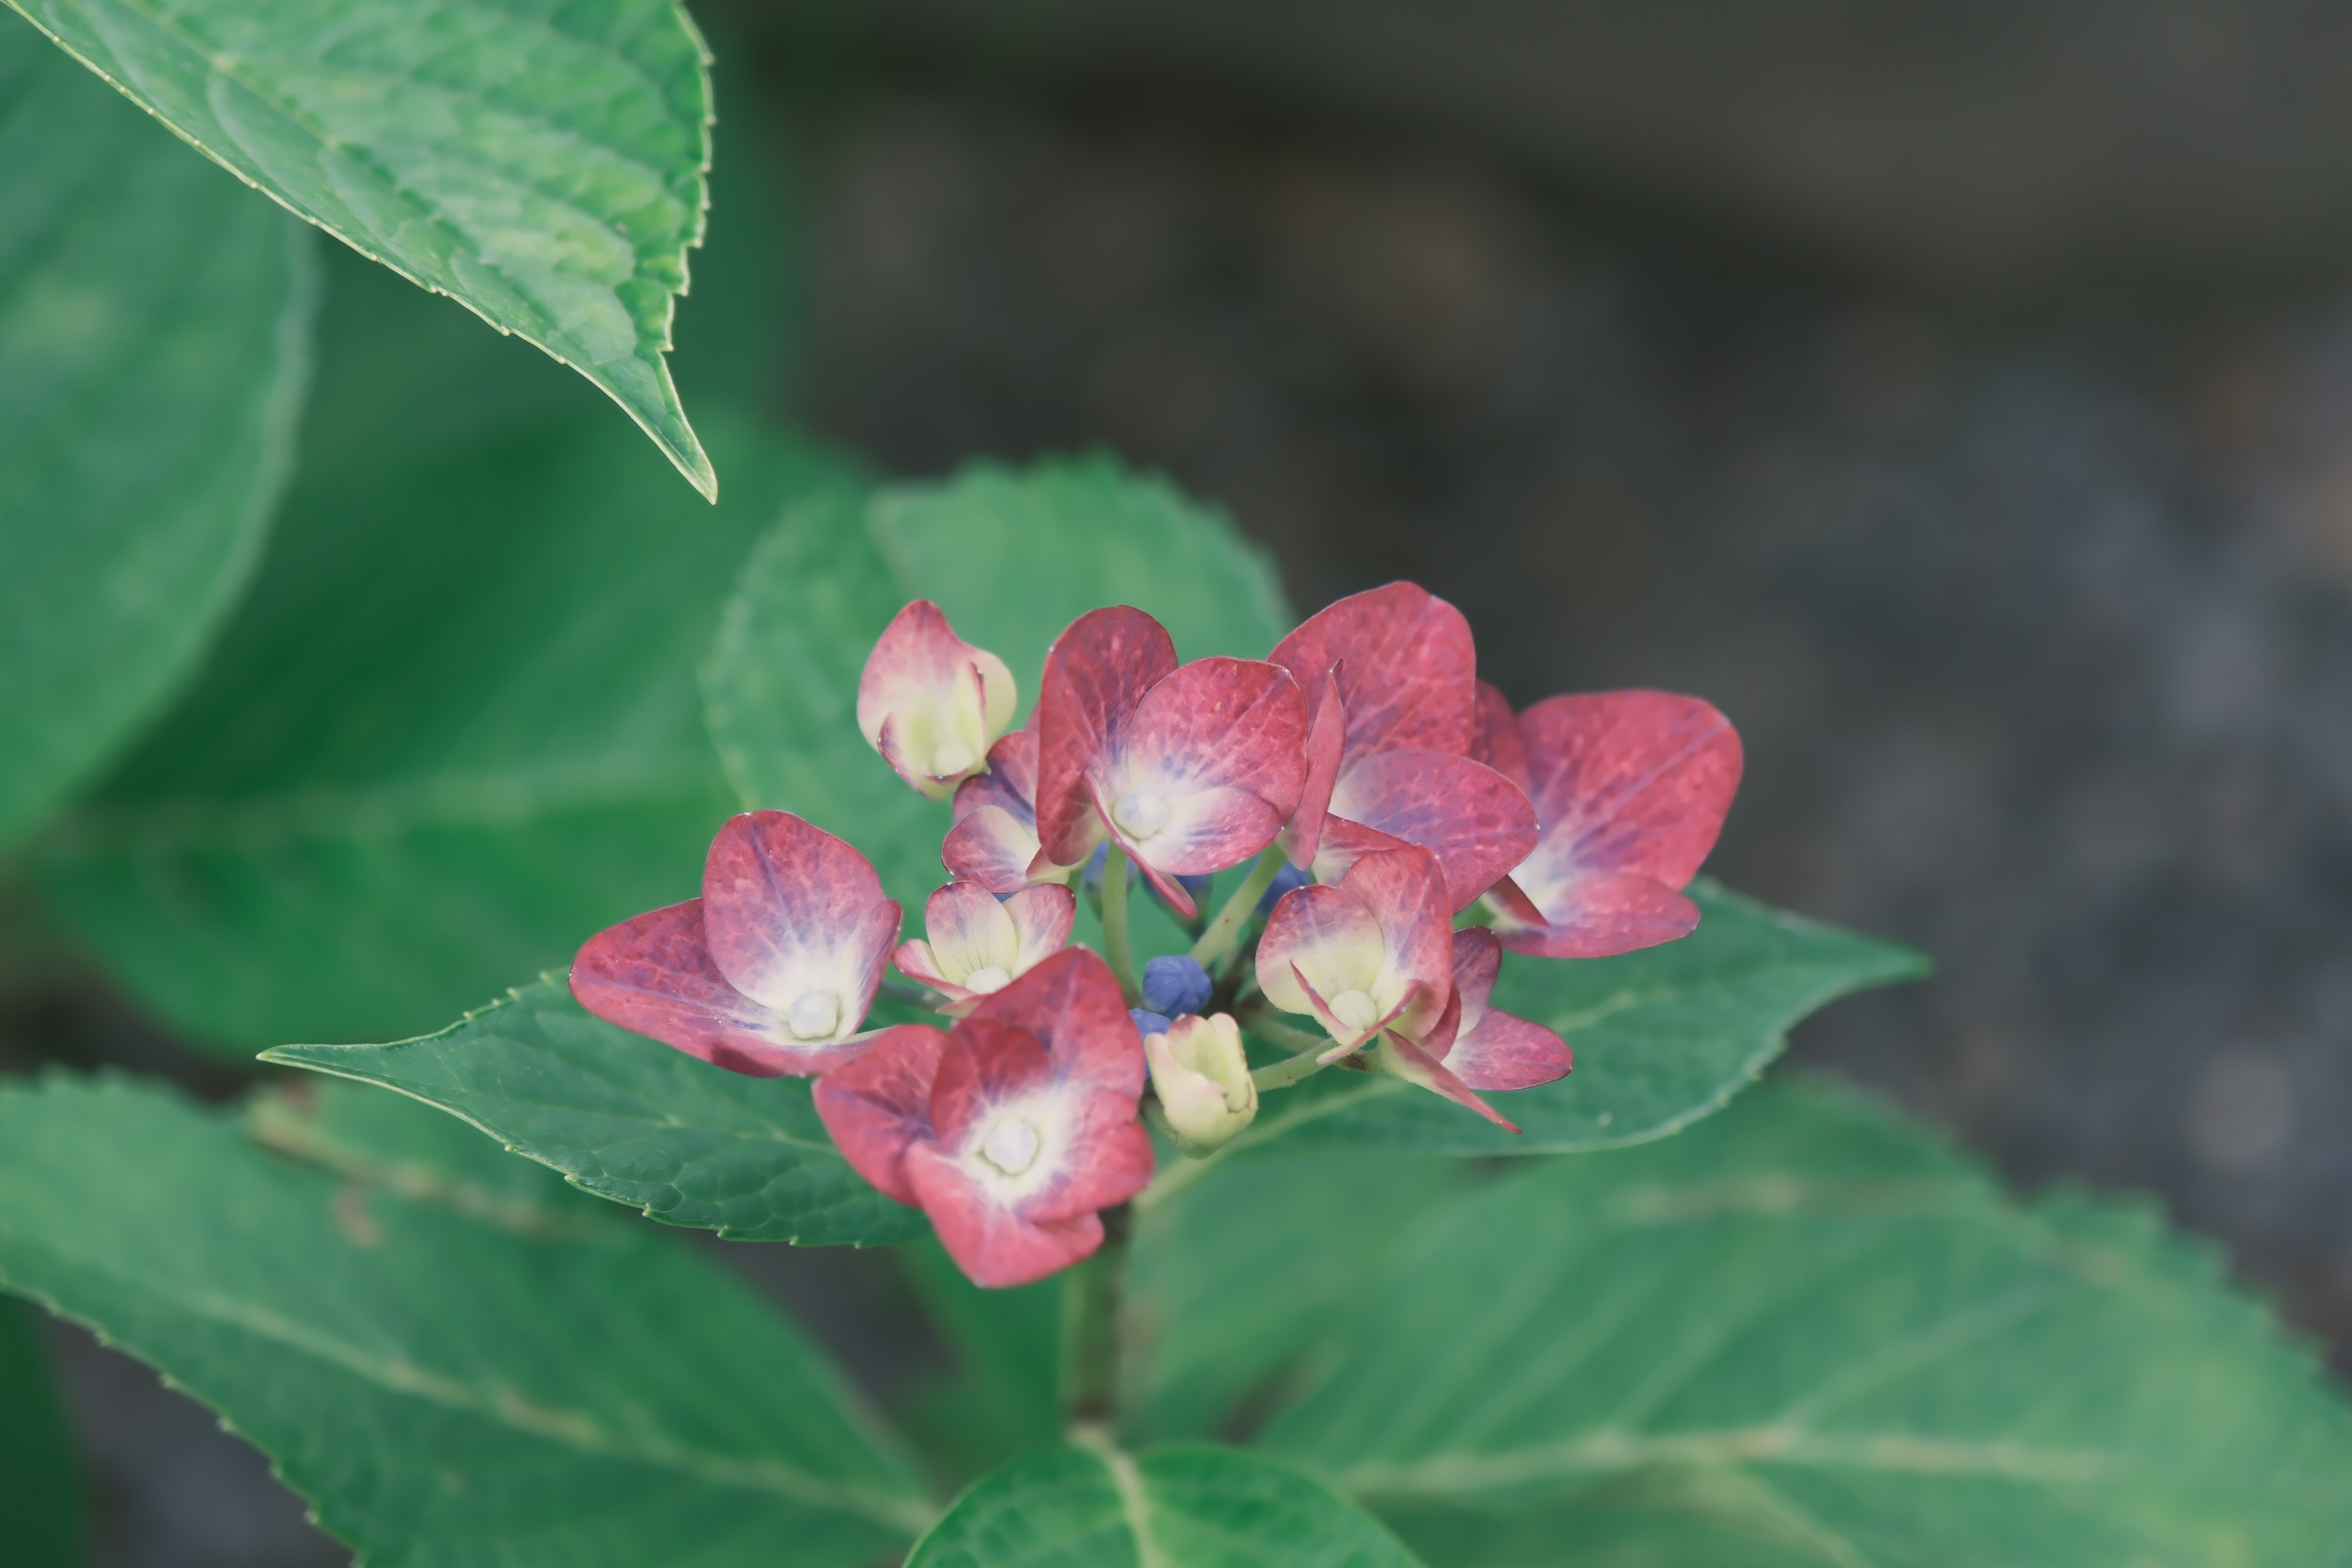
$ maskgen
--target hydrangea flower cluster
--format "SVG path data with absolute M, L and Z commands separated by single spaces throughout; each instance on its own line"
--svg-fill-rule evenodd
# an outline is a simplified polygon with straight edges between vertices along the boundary
M 614 926 L 584 944 L 571 973 L 574 996 L 598 1016 L 740 1074 L 814 1076 L 817 1111 L 850 1166 L 888 1197 L 923 1209 L 958 1265 L 984 1287 L 1025 1284 L 1090 1255 L 1103 1241 L 1102 1216 L 1152 1180 L 1155 1131 L 1181 1155 L 1207 1155 L 1253 1125 L 1262 1096 L 1328 1068 L 1391 1074 L 1516 1131 L 1486 1096 L 1550 1083 L 1570 1070 L 1570 1046 L 1552 1030 L 1490 1005 L 1504 952 L 1555 960 L 1619 954 L 1686 935 L 1699 913 L 1683 891 L 1714 844 L 1741 773 L 1738 738 L 1720 713 L 1701 700 L 1643 690 L 1555 697 L 1518 713 L 1477 674 L 1470 627 L 1452 605 L 1402 582 L 1330 605 L 1259 660 L 1216 657 L 1182 663 L 1165 627 L 1131 606 L 1089 611 L 1064 631 L 1046 656 L 1034 714 L 1016 731 L 1017 690 L 1005 661 L 959 638 L 936 604 L 908 604 L 866 660 L 856 702 L 861 732 L 908 786 L 953 807 L 940 858 L 951 879 L 927 899 L 922 938 L 900 942 L 901 910 L 855 847 L 784 810 L 750 811 L 721 826 L 705 864 L 701 897 Z M 1127 916 L 1130 868 L 1195 939 L 1190 951 L 1133 963 Z M 863 1029 L 891 963 L 910 984 L 895 987 L 950 1022 Z M 1101 917 L 1101 953 L 1071 943 L 1082 896 Z M 1214 874 L 1252 866 L 1213 917 L 1199 903 Z M 1287 1053 L 1253 1068 L 1244 1037 Z

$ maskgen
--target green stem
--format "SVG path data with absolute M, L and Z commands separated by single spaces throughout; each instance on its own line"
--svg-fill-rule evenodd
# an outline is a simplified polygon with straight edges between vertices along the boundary
M 1103 872 L 1101 914 L 1108 959 L 1129 1008 L 1138 1005 L 1140 994 L 1132 958 L 1128 915 L 1129 859 L 1121 847 L 1115 842 L 1109 845 Z
M 1130 1205 L 1123 1204 L 1103 1212 L 1104 1240 L 1094 1254 L 1070 1268 L 1065 1276 L 1062 1350 L 1062 1406 L 1066 1426 L 1111 1427 L 1118 1411 L 1120 1341 L 1119 1320 L 1131 1216 Z
M 1314 1034 L 1276 1021 L 1270 1007 L 1263 1004 L 1244 1009 L 1240 1021 L 1245 1029 L 1269 1043 L 1297 1052 L 1312 1053 L 1330 1050 L 1337 1043 L 1327 1037 Z
M 1190 955 L 1205 969 L 1225 955 L 1230 951 L 1285 862 L 1279 848 L 1269 847 L 1195 942 Z
M 1333 1043 L 1325 1039 L 1295 1055 L 1251 1072 L 1252 1082 L 1262 1091 L 1289 1087 L 1329 1065 L 1318 1058 L 1332 1048 Z

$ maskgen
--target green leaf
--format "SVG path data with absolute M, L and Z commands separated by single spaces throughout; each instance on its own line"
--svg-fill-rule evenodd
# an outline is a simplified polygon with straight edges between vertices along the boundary
M 104 86 L 12 24 L 0 36 L 0 844 L 11 840 L 100 765 L 167 697 L 249 576 L 287 469 L 303 382 L 311 295 L 309 236 L 171 144 Z
M 1425 1225 L 1356 1317 L 1332 1325 L 1334 1352 L 1317 1387 L 1270 1422 L 1267 1447 L 1321 1468 L 1440 1562 L 1479 1568 L 1559 1562 L 1898 1568 L 2147 1563 L 2176 1568 L 2352 1562 L 2352 1415 L 2302 1350 L 2223 1281 L 2211 1257 L 2169 1237 L 2148 1214 L 2064 1197 L 2022 1212 L 1945 1147 L 1841 1093 L 1773 1088 L 1682 1137 L 1603 1159 L 1548 1162 L 1523 1170 Z
M 1131 1457 L 1101 1443 L 1072 1443 L 1032 1452 L 969 1489 L 908 1555 L 906 1568 L 1412 1568 L 1416 1560 L 1379 1525 L 1311 1476 L 1254 1455 L 1207 1445 L 1174 1446 Z
M 36 874 L 68 925 L 144 1004 L 191 1034 L 235 1052 L 287 1040 L 381 1040 L 436 1028 L 522 977 L 563 963 L 601 926 L 693 894 L 710 835 L 735 805 L 701 725 L 695 672 L 730 581 L 756 534 L 791 497 L 841 479 L 837 459 L 723 420 L 711 432 L 740 478 L 715 512 L 690 500 L 639 447 L 577 421 L 508 433 L 405 470 L 304 481 L 289 500 L 278 540 L 251 595 L 194 689 L 89 800 L 37 847 Z
M 1859 990 L 1919 978 L 1929 966 L 1917 952 L 1773 910 L 1703 879 L 1690 889 L 1704 912 L 1699 930 L 1683 940 L 1605 961 L 1549 961 L 1507 954 L 1492 1005 L 1558 1029 L 1576 1053 L 1574 1072 L 1553 1085 L 1493 1096 L 1490 1102 L 1524 1130 L 1517 1137 L 1430 1093 L 1382 1076 L 1326 1073 L 1268 1102 L 1259 1122 L 1227 1148 L 1237 1153 L 1277 1141 L 1297 1146 L 1370 1146 L 1465 1155 L 1526 1155 L 1614 1148 L 1668 1135 L 1722 1108 L 1782 1052 L 1786 1029 L 1828 1002 Z
M 725 1272 L 646 1228 L 615 1225 L 592 1239 L 531 1239 L 275 1159 L 246 1140 L 233 1121 L 127 1082 L 58 1080 L 0 1092 L 0 1285 L 29 1294 L 161 1371 L 263 1451 L 328 1529 L 381 1568 L 433 1564 L 731 1567 L 788 1551 L 794 1564 L 858 1568 L 908 1539 L 930 1511 L 888 1437 L 811 1345 Z
M 454 0 L 392 7 L 350 0 L 186 0 L 165 10 L 142 0 L 9 0 L 35 25 L 203 153 L 285 206 L 421 286 L 446 295 L 576 369 L 619 404 L 705 496 L 716 499 L 716 474 L 683 414 L 666 360 L 675 297 L 687 288 L 688 250 L 702 238 L 712 103 L 703 44 L 675 0 L 604 0 L 580 6 L 530 0 Z
M 1308 1373 L 1332 1323 L 1357 1302 L 1424 1215 L 1459 1202 L 1472 1168 L 1458 1161 L 1382 1151 L 1349 1150 L 1295 1154 L 1279 1149 L 1264 1158 L 1212 1167 L 1175 1202 L 1160 1201 L 1141 1214 L 1135 1228 L 1126 1321 L 1131 1353 L 1125 1377 L 1127 1426 L 1158 1439 L 1204 1436 L 1230 1431 L 1239 1411 L 1265 1408 Z
M 79 1568 L 86 1560 L 83 1489 L 72 1443 L 35 1318 L 21 1303 L 0 1297 L 0 1542 L 6 1542 L 11 1568 Z
M 570 1189 L 557 1173 L 532 1162 L 516 1159 L 468 1124 L 406 1096 L 351 1080 L 307 1076 L 263 1087 L 244 1102 L 245 1130 L 264 1146 L 358 1184 L 391 1192 L 413 1202 L 441 1205 L 481 1222 L 530 1237 L 569 1237 L 618 1217 L 614 1210 Z
M 1213 653 L 1262 658 L 1292 624 L 1269 562 L 1220 513 L 1187 501 L 1163 480 L 1132 474 L 1103 456 L 1012 469 L 981 463 L 941 484 L 890 486 L 865 498 L 838 493 L 789 515 L 754 552 L 730 603 L 704 676 L 710 731 L 743 802 L 790 809 L 859 845 L 910 910 L 943 878 L 937 853 L 950 813 L 909 791 L 864 742 L 855 720 L 856 681 L 870 646 L 903 604 L 924 596 L 940 603 L 961 636 L 1001 655 L 1013 670 L 1024 709 L 1033 702 L 1046 647 L 1072 618 L 1097 605 L 1130 603 L 1161 618 L 1186 659 Z
M 984 1289 L 972 1284 L 934 1240 L 901 1247 L 895 1258 L 955 1363 L 952 1372 L 918 1383 L 897 1402 L 900 1422 L 950 1475 L 968 1479 L 993 1468 L 1004 1455 L 1055 1441 L 1061 1430 L 1060 1369 L 1066 1279 L 1057 1277 L 1013 1289 Z
M 834 1148 L 814 1111 L 806 1079 L 757 1079 L 733 1074 L 593 1017 L 573 1002 L 562 980 L 547 978 L 432 1037 L 384 1046 L 286 1046 L 264 1053 L 263 1059 L 383 1086 L 456 1115 L 527 1157 L 562 1172 L 573 1184 L 671 1225 L 713 1229 L 734 1239 L 793 1241 L 812 1245 L 895 1243 L 925 1233 L 920 1215 L 881 1195 L 855 1173 Z

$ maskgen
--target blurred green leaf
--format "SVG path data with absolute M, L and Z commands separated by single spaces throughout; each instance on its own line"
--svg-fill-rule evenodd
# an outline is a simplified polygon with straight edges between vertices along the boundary
M 1385 1076 L 1328 1072 L 1268 1100 L 1259 1121 L 1227 1149 L 1236 1154 L 1276 1142 L 1297 1146 L 1369 1146 L 1457 1154 L 1527 1155 L 1612 1148 L 1665 1136 L 1723 1107 L 1782 1052 L 1786 1029 L 1827 1003 L 1853 992 L 1922 977 L 1929 966 L 1918 952 L 1771 909 L 1703 879 L 1689 889 L 1704 912 L 1699 929 L 1685 939 L 1605 960 L 1556 961 L 1506 955 L 1492 1005 L 1558 1029 L 1575 1051 L 1575 1070 L 1553 1085 L 1490 1096 L 1490 1102 L 1524 1130 L 1517 1137 L 1435 1096 Z
M 1162 479 L 1133 474 L 1108 458 L 1095 457 L 1013 470 L 982 463 L 940 484 L 891 485 L 865 499 L 840 493 L 791 513 L 759 546 L 730 601 L 704 676 L 711 734 L 745 805 L 787 808 L 856 843 L 877 865 L 892 894 L 914 910 L 943 876 L 937 854 L 950 813 L 908 790 L 862 738 L 855 720 L 856 681 L 867 653 L 892 615 L 912 598 L 935 599 L 962 636 L 1006 658 L 1030 706 L 1048 645 L 1072 618 L 1100 605 L 1132 604 L 1160 618 L 1186 659 L 1213 653 L 1262 658 L 1291 624 L 1270 562 L 1218 511 L 1187 501 Z
M 614 442 L 598 421 L 513 430 L 397 473 L 308 479 L 289 498 L 276 549 L 197 684 L 97 793 L 37 847 L 42 889 L 79 936 L 145 1005 L 199 1038 L 235 1051 L 289 1040 L 367 1040 L 422 1033 L 570 956 L 598 928 L 694 893 L 709 837 L 734 805 L 701 724 L 694 674 L 730 581 L 756 534 L 791 498 L 844 479 L 833 457 L 720 418 L 711 434 L 737 473 L 727 501 L 714 510 L 691 500 L 635 444 Z
M 1541 1162 L 1424 1223 L 1359 1311 L 1332 1325 L 1334 1350 L 1316 1387 L 1273 1418 L 1263 1438 L 1272 1451 L 1316 1465 L 1390 1519 L 1434 1562 L 1476 1568 L 1557 1563 L 1928 1568 L 2144 1563 L 2201 1567 L 2352 1562 L 2352 1415 L 2305 1351 L 2284 1342 L 2265 1312 L 2229 1288 L 2211 1258 L 2172 1238 L 2147 1214 L 2064 1197 L 2021 1212 L 1943 1145 L 1840 1093 L 1773 1087 L 1679 1138 L 1601 1159 Z
M 562 1172 L 573 1184 L 668 1224 L 717 1230 L 734 1239 L 794 1241 L 806 1245 L 879 1245 L 908 1239 L 927 1229 L 919 1214 L 880 1194 L 850 1170 L 815 1117 L 807 1079 L 743 1078 L 594 1018 L 574 1003 L 562 980 L 546 979 L 436 1035 L 385 1046 L 284 1046 L 263 1054 L 266 1059 L 390 1088 L 461 1118 L 520 1153 Z
M 816 1351 L 730 1277 L 653 1231 L 616 1225 L 588 1239 L 532 1239 L 280 1161 L 252 1145 L 231 1120 L 199 1111 L 169 1093 L 121 1081 L 60 1079 L 0 1091 L 0 1286 L 30 1294 L 162 1372 L 264 1452 L 329 1530 L 382 1568 L 460 1563 L 495 1568 L 665 1564 L 728 1568 L 788 1552 L 807 1568 L 870 1564 L 919 1529 L 930 1511 L 889 1438 Z
M 1257 1456 L 1202 1444 L 1171 1447 L 1131 1457 L 1104 1444 L 1062 1444 L 1026 1455 L 968 1489 L 909 1554 L 906 1568 L 1412 1568 L 1417 1561 L 1383 1529 L 1310 1476 Z
M 73 1447 L 34 1313 L 22 1303 L 0 1297 L 0 1536 L 10 1568 L 79 1568 L 87 1559 L 84 1514 L 86 1503 Z
M 289 208 L 419 285 L 444 293 L 579 371 L 625 408 L 699 490 L 715 498 L 717 477 L 681 408 L 666 360 L 675 297 L 687 288 L 688 252 L 702 237 L 712 101 L 702 41 L 675 0 L 605 0 L 587 7 L 552 6 L 531 0 L 442 0 L 428 5 L 383 6 L 362 0 L 186 0 L 164 12 L 133 0 L 9 0 L 34 24 L 203 153 Z
M 108 757 L 170 693 L 249 576 L 287 471 L 305 374 L 311 289 L 309 235 L 163 138 L 136 110 L 33 34 L 9 24 L 0 34 L 0 844 L 13 839 Z
M 389 1191 L 414 1202 L 439 1205 L 480 1221 L 530 1237 L 564 1237 L 618 1217 L 614 1210 L 571 1189 L 557 1173 L 531 1161 L 513 1159 L 502 1146 L 433 1105 L 362 1082 L 306 1075 L 265 1086 L 246 1100 L 242 1115 L 247 1131 L 265 1146 L 360 1184 Z
M 1461 1202 L 1472 1168 L 1458 1161 L 1389 1152 L 1349 1150 L 1269 1156 L 1209 1168 L 1203 1179 L 1142 1215 L 1136 1226 L 1126 1315 L 1130 1355 L 1124 1377 L 1127 1426 L 1154 1439 L 1230 1436 L 1309 1375 L 1335 1322 L 1350 1311 L 1424 1215 Z
M 950 1476 L 966 1480 L 997 1466 L 1005 1455 L 1055 1441 L 1061 1430 L 1059 1396 L 1066 1280 L 1058 1277 L 1008 1289 L 984 1289 L 972 1284 L 935 1241 L 927 1240 L 899 1248 L 895 1256 L 929 1320 L 955 1359 L 952 1372 L 917 1384 L 897 1402 L 900 1422 Z

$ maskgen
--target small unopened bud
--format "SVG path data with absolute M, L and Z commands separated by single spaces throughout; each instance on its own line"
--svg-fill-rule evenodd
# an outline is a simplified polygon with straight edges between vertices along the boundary
M 1221 1146 L 1251 1123 L 1257 1111 L 1257 1096 L 1234 1019 L 1222 1012 L 1206 1017 L 1188 1016 L 1175 1020 L 1164 1032 L 1149 1035 L 1143 1042 L 1152 1080 L 1170 1127 L 1186 1142 L 1203 1152 Z
M 1151 957 L 1144 965 L 1140 983 L 1141 1001 L 1151 1011 L 1171 1018 L 1201 1012 L 1207 1006 L 1213 988 L 1212 981 L 1202 966 L 1187 953 Z

